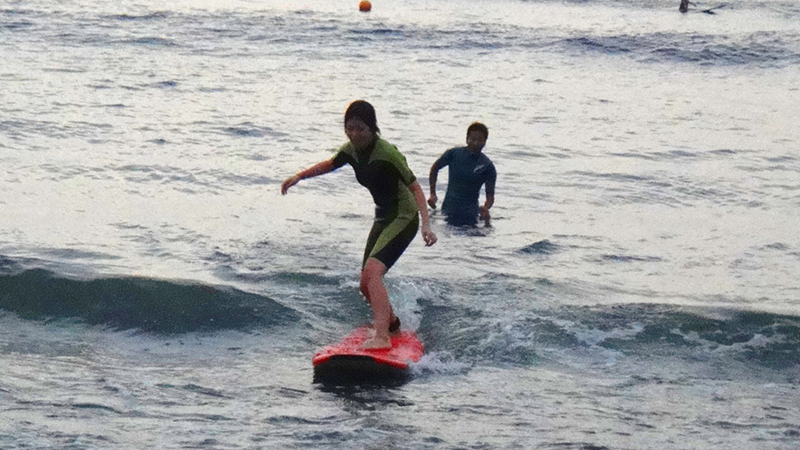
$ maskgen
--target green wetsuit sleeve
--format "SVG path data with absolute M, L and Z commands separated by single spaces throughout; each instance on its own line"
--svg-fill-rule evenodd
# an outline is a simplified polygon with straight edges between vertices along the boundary
M 352 145 L 348 142 L 341 146 L 336 152 L 332 159 L 334 166 L 334 170 L 340 168 L 346 164 L 350 163 L 352 159 Z
M 417 179 L 408 166 L 405 156 L 400 153 L 396 146 L 380 138 L 376 146 L 380 145 L 380 153 L 378 154 L 373 153 L 374 157 L 382 159 L 388 162 L 396 169 L 400 179 L 406 186 L 410 186 Z

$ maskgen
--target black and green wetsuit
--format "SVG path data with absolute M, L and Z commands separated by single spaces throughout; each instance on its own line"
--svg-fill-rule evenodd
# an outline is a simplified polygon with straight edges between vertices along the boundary
M 335 169 L 349 163 L 353 168 L 358 182 L 369 190 L 376 206 L 375 220 L 367 242 L 362 264 L 363 268 L 370 257 L 376 258 L 386 266 L 387 270 L 393 265 L 415 237 L 419 227 L 419 210 L 409 186 L 417 180 L 408 166 L 405 158 L 394 145 L 377 136 L 375 141 L 362 151 L 356 151 L 350 142 L 341 147 L 332 159 Z

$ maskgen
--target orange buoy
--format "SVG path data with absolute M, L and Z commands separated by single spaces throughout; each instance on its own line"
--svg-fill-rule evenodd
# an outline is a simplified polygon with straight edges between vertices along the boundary
M 359 4 L 359 10 L 362 12 L 367 12 L 371 11 L 371 6 L 372 8 L 371 2 L 368 0 L 362 0 Z

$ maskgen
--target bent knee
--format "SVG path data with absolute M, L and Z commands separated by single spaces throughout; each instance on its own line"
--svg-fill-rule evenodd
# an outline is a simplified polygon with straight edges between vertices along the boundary
M 362 292 L 365 292 L 369 285 L 373 280 L 380 279 L 384 276 L 387 270 L 385 265 L 379 260 L 375 258 L 370 258 L 367 262 L 362 270 L 361 275 L 360 285 Z
M 367 260 L 367 261 L 361 273 L 362 284 L 366 278 L 368 280 L 377 277 L 381 277 L 385 274 L 387 270 L 385 264 L 376 258 L 372 257 Z

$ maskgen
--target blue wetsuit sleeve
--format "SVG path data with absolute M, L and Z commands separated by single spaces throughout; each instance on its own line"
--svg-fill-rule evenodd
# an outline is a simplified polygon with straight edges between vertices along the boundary
M 485 185 L 485 193 L 487 197 L 494 197 L 495 191 L 496 178 L 497 174 L 496 175 L 496 170 L 493 164 L 491 164 L 488 171 L 486 178 Z
M 449 165 L 452 158 L 453 150 L 455 149 L 450 149 L 443 153 L 434 163 L 434 169 L 438 171 L 439 170 L 448 165 Z

